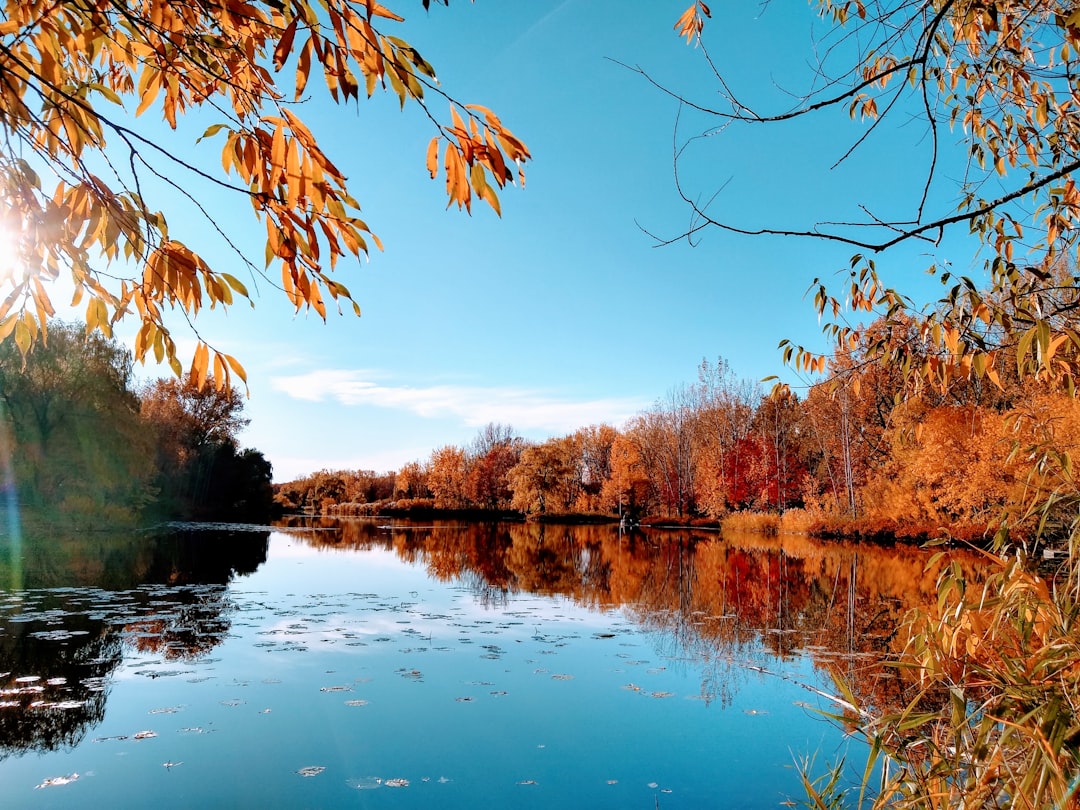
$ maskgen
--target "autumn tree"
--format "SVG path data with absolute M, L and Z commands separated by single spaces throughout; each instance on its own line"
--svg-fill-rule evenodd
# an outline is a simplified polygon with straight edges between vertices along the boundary
M 913 385 L 944 386 L 953 378 L 985 377 L 994 383 L 1007 363 L 1068 385 L 1074 380 L 1080 340 L 1069 335 L 1078 277 L 1061 278 L 1052 271 L 1064 259 L 1073 261 L 1080 238 L 1080 196 L 1072 176 L 1080 167 L 1080 134 L 1073 100 L 1080 87 L 1080 19 L 1071 4 L 1060 0 L 934 0 L 928 3 L 889 3 L 882 0 L 816 0 L 825 25 L 813 44 L 818 60 L 806 74 L 806 91 L 752 99 L 708 48 L 707 5 L 695 2 L 677 23 L 678 31 L 702 48 L 718 78 L 716 103 L 692 105 L 707 121 L 704 128 L 794 127 L 840 111 L 857 121 L 849 144 L 839 152 L 837 166 L 870 149 L 888 132 L 888 155 L 896 154 L 896 138 L 906 138 L 912 151 L 910 199 L 889 205 L 894 216 L 859 198 L 861 219 L 823 208 L 806 221 L 741 222 L 713 217 L 690 189 L 689 154 L 680 150 L 676 168 L 682 198 L 695 214 L 694 236 L 705 230 L 820 240 L 846 245 L 854 251 L 842 289 L 834 292 L 816 278 L 812 286 L 816 309 L 830 319 L 825 331 L 841 345 L 855 346 L 862 330 L 844 315 L 848 312 L 912 316 L 924 340 L 922 362 L 916 362 L 906 344 L 876 345 L 874 355 L 908 372 Z M 946 294 L 929 313 L 881 277 L 872 256 L 905 244 L 937 245 L 946 231 L 973 235 L 979 242 L 990 289 L 953 272 L 944 260 L 924 268 L 944 282 Z M 789 343 L 784 355 L 805 371 L 824 371 L 827 358 Z M 867 184 L 854 193 L 865 198 L 876 184 Z M 948 169 L 963 160 L 963 174 Z
M 513 495 L 509 475 L 512 468 L 517 464 L 524 446 L 523 440 L 516 436 L 511 426 L 494 423 L 490 423 L 481 429 L 468 452 L 465 494 L 468 501 L 481 508 L 493 510 L 509 509 Z
M 467 506 L 466 484 L 467 470 L 467 458 L 464 449 L 448 445 L 434 450 L 430 460 L 428 478 L 428 486 L 435 500 L 435 506 L 439 508 L 461 509 Z
M 197 374 L 191 373 L 180 379 L 159 379 L 145 386 L 140 393 L 142 418 L 156 439 L 159 498 L 158 508 L 164 516 L 179 517 L 225 518 L 259 520 L 269 516 L 272 472 L 269 462 L 256 450 L 240 450 L 237 434 L 249 423 L 243 415 L 244 396 L 232 386 L 218 386 L 212 377 L 200 382 Z
M 549 439 L 542 443 L 525 448 L 521 453 L 520 462 L 509 472 L 513 490 L 512 507 L 526 513 L 567 513 L 579 495 L 581 484 L 581 452 L 579 442 L 572 436 Z
M 371 470 L 362 469 L 340 473 L 344 486 L 339 502 L 364 504 L 381 502 L 389 500 L 393 495 L 396 477 L 396 473 L 382 473 Z
M 184 461 L 202 447 L 212 444 L 236 441 L 240 432 L 251 421 L 243 417 L 244 405 L 243 393 L 234 388 L 219 387 L 214 381 L 200 383 L 196 375 L 189 374 L 182 379 L 159 378 L 145 386 L 140 393 L 142 416 L 158 427 L 160 436 L 180 461 Z
M 719 357 L 713 366 L 703 359 L 698 369 L 698 381 L 690 387 L 694 415 L 692 428 L 697 451 L 694 455 L 696 499 L 704 510 L 714 516 L 720 516 L 739 500 L 736 493 L 739 488 L 738 475 L 746 461 L 738 456 L 751 430 L 755 404 L 760 398 L 759 386 L 750 380 L 738 379 L 725 359 Z
M 521 442 L 511 442 L 496 445 L 481 456 L 474 459 L 470 465 L 466 480 L 466 494 L 469 501 L 479 507 L 491 510 L 510 510 L 513 496 L 510 478 L 510 472 L 518 462 L 524 447 Z
M 616 436 L 611 446 L 610 457 L 611 470 L 609 478 L 602 487 L 601 500 L 606 507 L 621 517 L 625 514 L 635 519 L 649 512 L 652 506 L 651 495 L 653 490 L 651 486 L 636 438 L 627 430 Z
M 585 427 L 575 431 L 574 436 L 580 448 L 581 456 L 581 490 L 575 502 L 574 509 L 580 512 L 598 512 L 602 510 L 602 489 L 612 473 L 612 463 L 611 454 L 613 445 L 619 434 L 615 428 L 609 425 L 603 424 Z
M 430 490 L 428 486 L 428 468 L 417 461 L 404 464 L 397 472 L 395 478 L 393 497 L 413 499 L 430 497 Z
M 127 315 L 136 318 L 135 360 L 167 361 L 178 377 L 182 373 L 170 313 L 194 327 L 197 341 L 189 369 L 202 382 L 211 374 L 221 385 L 245 374 L 237 359 L 199 338 L 196 317 L 204 307 L 229 307 L 248 296 L 247 284 L 223 267 L 210 265 L 188 235 L 175 232 L 161 206 L 191 204 L 236 257 L 231 264 L 281 290 L 295 310 L 310 309 L 325 319 L 328 304 L 344 302 L 360 313 L 350 292 L 334 272 L 342 260 L 361 257 L 381 243 L 361 217 L 344 175 L 300 116 L 307 99 L 345 105 L 385 89 L 404 105 L 420 105 L 433 131 L 425 162 L 432 178 L 444 175 L 449 204 L 469 210 L 477 199 L 499 211 L 498 190 L 519 178 L 530 153 L 490 109 L 453 100 L 435 80 L 435 70 L 417 50 L 392 32 L 404 18 L 374 0 L 219 0 L 85 3 L 8 0 L 0 8 L 0 241 L 14 258 L 0 285 L 0 338 L 12 336 L 23 356 L 44 333 L 53 307 L 48 288 L 63 275 L 75 290 L 74 304 L 84 306 L 87 328 L 106 334 Z M 192 189 L 200 183 L 237 198 L 265 226 L 265 245 L 257 260 L 210 217 Z M 184 117 L 211 121 L 200 138 L 220 144 L 220 160 L 205 160 L 179 135 Z M 173 133 L 162 137 L 139 120 L 146 114 L 158 115 Z
M 671 390 L 665 399 L 658 401 L 654 407 L 638 415 L 627 427 L 627 433 L 636 442 L 638 455 L 658 500 L 664 507 L 667 514 L 682 517 L 692 515 L 696 510 L 695 476 L 696 472 L 695 453 L 697 448 L 693 434 L 694 408 L 692 392 L 684 385 Z
M 804 441 L 800 431 L 801 423 L 801 404 L 795 396 L 781 393 L 763 398 L 756 409 L 753 428 L 760 438 L 760 451 L 755 465 L 761 479 L 757 508 L 780 511 L 802 503 L 802 479 L 806 472 L 804 457 Z
M 1080 367 L 1080 335 L 1075 317 L 1080 276 L 1060 269 L 1075 266 L 1080 239 L 1080 194 L 1074 177 L 1080 169 L 1080 10 L 1066 0 L 935 0 L 895 3 L 884 0 L 816 0 L 826 27 L 813 44 L 820 61 L 808 69 L 805 93 L 785 91 L 773 110 L 766 100 L 744 92 L 708 44 L 707 4 L 695 1 L 675 24 L 679 34 L 701 45 L 717 81 L 718 100 L 692 106 L 709 119 L 704 130 L 721 135 L 740 127 L 786 127 L 841 111 L 856 119 L 856 128 L 838 155 L 839 166 L 889 132 L 888 157 L 895 155 L 899 137 L 910 146 L 909 175 L 920 173 L 908 199 L 883 210 L 864 199 L 874 182 L 855 189 L 858 215 L 821 209 L 802 222 L 787 221 L 788 209 L 764 222 L 715 217 L 699 200 L 714 198 L 691 187 L 686 150 L 676 150 L 678 191 L 693 213 L 693 229 L 680 237 L 698 236 L 703 230 L 821 240 L 847 245 L 853 253 L 840 292 L 815 279 L 810 289 L 827 335 L 841 351 L 858 347 L 875 312 L 893 324 L 909 318 L 920 341 L 891 341 L 887 332 L 866 344 L 868 362 L 899 370 L 904 382 L 901 399 L 933 391 L 944 398 L 956 380 L 983 380 L 1003 390 L 1008 366 L 1028 389 L 1061 388 L 1073 395 Z M 860 708 L 859 722 L 878 750 L 897 761 L 875 803 L 909 807 L 1009 805 L 1056 807 L 1074 804 L 1079 764 L 1071 735 L 1078 721 L 1075 669 L 1080 562 L 1077 552 L 1079 494 L 1069 444 L 1052 432 L 1019 450 L 1027 468 L 1020 497 L 1006 496 L 996 548 L 1009 552 L 992 558 L 993 574 L 983 588 L 972 587 L 960 571 L 943 572 L 938 604 L 913 615 L 901 631 L 911 639 L 899 664 L 919 675 L 920 691 L 899 713 L 882 716 L 871 707 Z M 935 258 L 927 269 L 945 284 L 944 297 L 926 310 L 879 274 L 874 256 L 902 245 L 940 245 L 946 232 L 973 235 L 976 244 L 959 261 L 983 260 L 986 284 L 953 273 L 947 259 Z M 994 419 L 970 403 L 926 413 L 933 475 L 955 460 L 943 451 L 959 444 L 972 456 Z M 1061 529 L 1072 553 L 1052 586 L 1030 567 L 1026 544 L 1009 532 L 1014 527 L 1061 512 L 1073 516 Z M 788 342 L 783 356 L 802 372 L 825 373 L 829 357 Z M 933 492 L 975 495 L 956 471 L 952 480 L 926 479 Z M 820 795 L 807 777 L 814 805 L 830 803 L 837 796 Z M 984 506 L 967 498 L 947 509 Z

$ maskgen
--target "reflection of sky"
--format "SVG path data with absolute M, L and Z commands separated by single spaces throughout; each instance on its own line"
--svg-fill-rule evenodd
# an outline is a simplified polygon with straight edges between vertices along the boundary
M 105 720 L 76 749 L 0 762 L 0 782 L 16 806 L 143 807 L 152 795 L 154 807 L 228 806 L 335 807 L 389 801 L 396 807 L 702 807 L 772 807 L 799 794 L 792 753 L 821 751 L 822 758 L 836 759 L 845 744 L 841 736 L 800 704 L 822 705 L 816 696 L 789 680 L 753 672 L 717 651 L 712 660 L 679 658 L 658 631 L 643 632 L 619 612 L 594 613 L 567 600 L 520 593 L 498 604 L 484 603 L 464 586 L 429 581 L 422 566 L 403 563 L 390 551 L 324 551 L 273 534 L 267 564 L 231 585 L 230 631 L 222 643 L 198 661 L 166 661 L 151 653 L 130 655 L 112 680 Z M 794 660 L 782 664 L 788 678 L 816 679 L 809 662 Z M 35 792 L 43 780 L 78 773 L 80 779 Z M 296 772 L 311 765 L 326 769 L 307 779 Z M 388 779 L 408 779 L 408 788 L 387 788 Z M 153 731 L 156 736 L 134 741 L 139 731 Z

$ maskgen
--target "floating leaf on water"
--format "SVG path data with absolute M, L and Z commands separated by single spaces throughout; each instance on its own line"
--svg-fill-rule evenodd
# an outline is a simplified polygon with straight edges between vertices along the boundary
M 569 681 L 574 679 L 574 676 L 569 674 L 554 674 L 550 677 L 555 680 Z
M 79 779 L 79 773 L 73 773 L 67 776 L 62 776 L 45 779 L 42 783 L 38 784 L 34 789 L 40 789 L 48 787 L 59 786 L 66 785 Z
M 170 714 L 179 712 L 181 709 L 181 707 L 162 707 L 149 710 L 148 714 L 154 715 L 159 714 Z
M 457 702 L 472 702 L 475 698 L 468 696 L 456 697 L 455 700 Z
M 636 692 L 641 692 L 643 688 L 633 683 L 628 683 L 621 688 Z
M 268 708 L 263 708 L 265 709 L 260 710 L 259 714 L 268 714 L 272 712 L 272 709 Z
M 242 705 L 246 703 L 246 701 L 239 699 L 220 700 L 220 704 L 227 707 L 234 707 Z
M 182 727 L 179 731 L 183 733 L 187 733 L 200 734 L 207 733 L 206 730 L 201 727 Z
M 353 691 L 351 686 L 345 685 L 339 685 L 337 686 L 321 687 L 320 692 L 332 693 L 341 692 L 349 692 Z
M 617 635 L 614 633 L 609 633 L 605 632 L 603 633 L 594 633 L 592 637 L 596 639 L 608 639 L 613 638 Z
M 651 782 L 647 784 L 647 787 L 651 789 L 655 789 L 659 787 L 657 782 Z
M 518 782 L 517 785 L 529 786 L 533 786 L 538 785 L 538 781 L 530 779 L 526 779 Z
M 610 779 L 606 781 L 606 784 L 610 785 L 614 785 L 618 783 L 618 779 Z
M 751 716 L 755 716 L 768 714 L 768 712 L 763 710 L 751 709 L 747 709 L 749 710 L 744 710 L 744 714 L 750 715 Z
M 362 699 L 353 699 L 345 701 L 345 705 L 353 707 L 359 707 L 368 705 L 369 701 Z
M 666 698 L 673 697 L 675 693 L 668 691 L 656 691 L 651 693 L 651 698 Z
M 137 733 L 133 735 L 133 739 L 138 740 L 148 739 L 153 738 L 158 736 L 157 733 L 151 730 L 144 730 Z
M 503 690 L 497 690 L 489 692 L 493 696 L 499 697 L 507 695 L 507 692 Z
M 402 778 L 391 778 L 384 781 L 385 787 L 396 788 L 408 787 L 410 783 L 408 779 Z
M 361 778 L 351 778 L 345 781 L 348 786 L 358 790 L 367 790 L 376 789 L 382 786 L 382 780 L 378 777 L 365 777 Z
M 305 778 L 309 777 L 313 777 L 318 775 L 325 771 L 325 766 L 304 766 L 295 772 Z
M 115 741 L 122 741 L 128 739 L 128 735 L 115 735 L 113 736 L 101 737 L 93 739 L 93 742 L 98 743 L 98 742 Z

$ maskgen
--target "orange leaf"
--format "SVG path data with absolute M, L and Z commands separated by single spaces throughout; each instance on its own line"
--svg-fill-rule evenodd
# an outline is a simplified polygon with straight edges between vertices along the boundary
M 276 70 L 280 70 L 291 52 L 299 18 L 294 18 L 284 30 L 273 54 L 273 65 Z
M 432 139 L 428 147 L 426 160 L 427 168 L 433 180 L 437 175 L 438 167 L 438 147 L 439 137 L 435 135 Z

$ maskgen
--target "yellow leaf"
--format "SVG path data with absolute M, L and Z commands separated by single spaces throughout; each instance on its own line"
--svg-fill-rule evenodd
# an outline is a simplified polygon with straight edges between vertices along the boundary
M 233 373 L 235 373 L 246 385 L 247 381 L 246 372 L 243 366 L 233 357 L 225 353 L 224 359 Z
M 31 337 L 30 330 L 22 319 L 17 319 L 14 326 L 15 343 L 24 359 L 24 361 L 31 344 Z
M 208 351 L 208 347 L 204 342 L 200 341 L 196 348 L 192 361 L 191 368 L 191 374 L 196 378 L 197 386 L 200 390 L 204 387 L 208 372 L 209 358 Z
M 160 89 L 160 74 L 145 68 L 140 76 L 139 87 L 139 94 L 141 99 L 134 115 L 139 116 L 149 108 L 154 101 Z
M 438 150 L 439 136 L 434 136 L 428 146 L 426 162 L 430 176 L 433 180 L 437 176 L 438 166 Z

